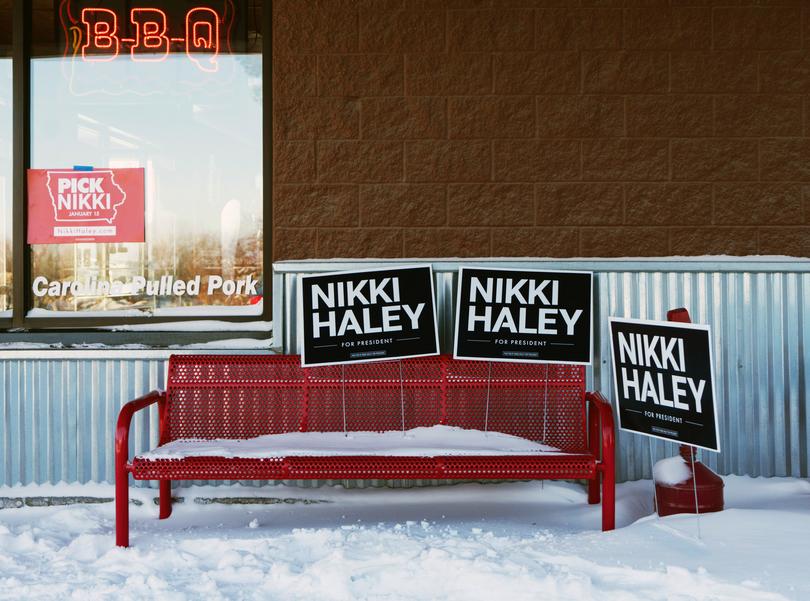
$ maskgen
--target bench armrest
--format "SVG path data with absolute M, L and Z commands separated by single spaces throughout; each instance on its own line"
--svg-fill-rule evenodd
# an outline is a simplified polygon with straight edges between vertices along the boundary
M 601 458 L 602 469 L 613 469 L 615 462 L 615 445 L 614 422 L 611 403 L 599 392 L 586 393 L 586 400 L 589 404 L 588 418 L 589 438 L 589 448 L 594 455 Z
M 134 413 L 151 405 L 157 403 L 159 404 L 160 437 L 163 438 L 165 402 L 166 400 L 166 393 L 158 390 L 153 390 L 145 395 L 126 403 L 120 410 L 116 428 L 115 447 L 116 477 L 118 474 L 119 469 L 124 469 L 124 474 L 127 468 L 128 454 L 128 441 L 131 422 Z

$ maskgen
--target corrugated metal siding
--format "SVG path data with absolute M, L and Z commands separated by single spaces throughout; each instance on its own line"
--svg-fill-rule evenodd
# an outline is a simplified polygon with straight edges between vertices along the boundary
M 594 270 L 596 286 L 594 367 L 588 370 L 589 388 L 612 394 L 606 317 L 611 316 L 663 319 L 667 309 L 686 305 L 695 321 L 713 325 L 722 454 L 700 452 L 700 458 L 718 472 L 770 476 L 808 476 L 810 417 L 806 401 L 810 396 L 810 355 L 804 352 L 810 344 L 810 262 L 672 261 L 469 261 L 476 264 Z M 127 351 L 125 358 L 105 351 L 55 353 L 28 351 L 0 351 L 0 486 L 22 483 L 113 481 L 113 442 L 117 411 L 124 402 L 165 385 L 165 358 L 154 352 Z M 297 273 L 339 270 L 373 263 L 347 261 L 340 263 L 291 262 L 278 264 L 274 279 L 274 309 L 277 341 L 285 352 L 297 351 L 294 293 Z M 649 477 L 651 445 L 655 460 L 674 453 L 674 445 L 619 432 L 619 479 Z M 442 346 L 451 349 L 457 262 L 434 261 Z M 131 433 L 131 453 L 147 449 L 157 443 L 157 421 L 155 412 L 137 414 Z
M 451 352 L 454 321 L 456 272 L 459 265 L 470 264 L 510 267 L 589 270 L 595 272 L 595 334 L 593 367 L 588 369 L 588 388 L 601 390 L 611 398 L 613 390 L 607 316 L 664 320 L 668 309 L 687 306 L 694 321 L 712 325 L 722 453 L 700 452 L 699 458 L 721 474 L 808 477 L 810 417 L 806 401 L 810 396 L 810 354 L 803 352 L 810 347 L 810 261 L 784 261 L 711 260 L 579 260 L 553 261 L 507 260 L 433 261 L 442 350 Z M 372 261 L 342 261 L 338 263 L 305 262 L 277 263 L 274 286 L 276 308 L 274 321 L 283 352 L 298 352 L 295 300 L 297 274 L 383 265 Z M 676 453 L 675 444 L 618 432 L 618 479 L 631 480 L 650 476 L 651 452 L 654 460 Z
M 114 478 L 113 451 L 115 427 L 118 411 L 124 403 L 156 388 L 165 388 L 165 360 L 43 359 L 0 359 L 0 447 L 2 454 L 0 465 L 0 485 L 67 482 L 112 482 Z M 157 443 L 157 412 L 143 412 L 136 415 L 130 435 L 131 451 L 140 451 Z

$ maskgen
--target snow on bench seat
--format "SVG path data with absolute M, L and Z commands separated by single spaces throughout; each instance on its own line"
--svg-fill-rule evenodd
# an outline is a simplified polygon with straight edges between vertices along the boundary
M 217 439 L 213 440 L 179 439 L 140 455 L 136 459 L 148 461 L 185 459 L 189 457 L 257 458 L 362 456 L 436 457 L 447 456 L 490 456 L 562 453 L 559 449 L 507 434 L 440 425 L 420 427 L 404 431 L 368 432 L 294 432 L 261 436 L 244 440 Z

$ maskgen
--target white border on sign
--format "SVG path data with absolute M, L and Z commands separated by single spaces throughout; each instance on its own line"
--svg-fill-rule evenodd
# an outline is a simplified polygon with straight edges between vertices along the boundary
M 313 367 L 389 361 L 430 356 L 436 356 L 440 354 L 437 318 L 437 311 L 434 286 L 434 278 L 431 264 L 415 264 L 388 268 L 376 268 L 320 273 L 298 274 L 297 309 L 298 324 L 296 329 L 298 339 L 301 345 L 301 367 Z M 428 268 L 429 273 L 433 319 L 434 340 L 436 352 L 414 355 L 409 355 L 405 357 L 379 357 L 354 360 L 310 364 L 306 364 L 306 346 L 304 342 L 303 295 L 303 280 L 308 278 L 341 275 L 351 275 L 360 273 L 398 271 Z
M 613 372 L 614 393 L 617 419 L 620 430 L 677 444 L 681 444 L 714 452 L 721 453 L 721 448 L 719 430 L 719 418 L 717 410 L 717 398 L 715 386 L 715 373 L 711 327 L 707 324 L 700 324 L 672 321 L 647 320 L 630 318 L 609 317 L 609 343 L 611 355 L 611 368 Z M 707 331 L 709 347 L 711 385 L 715 431 L 716 449 L 673 439 L 657 435 L 624 428 L 621 423 L 621 411 L 619 406 L 618 383 L 618 375 L 616 371 L 613 344 L 613 330 L 612 326 L 613 322 L 624 323 L 630 323 Z
M 589 271 L 567 270 L 506 268 L 480 267 L 470 265 L 459 267 L 456 291 L 457 296 L 453 337 L 453 359 L 518 363 L 556 364 L 577 365 L 593 365 L 593 324 L 594 312 L 593 308 L 594 286 L 593 272 Z M 461 289 L 462 273 L 464 269 L 484 271 L 500 272 L 504 271 L 513 272 L 552 273 L 586 274 L 590 276 L 590 286 L 589 337 L 590 345 L 588 362 L 584 362 L 538 359 L 524 359 L 490 358 L 461 356 L 457 353 L 461 298 Z

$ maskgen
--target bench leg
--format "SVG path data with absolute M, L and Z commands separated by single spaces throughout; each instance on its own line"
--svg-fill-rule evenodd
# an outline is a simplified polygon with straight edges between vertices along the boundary
M 615 474 L 612 468 L 604 470 L 602 477 L 602 530 L 607 531 L 615 529 Z
M 129 547 L 129 508 L 128 471 L 117 466 L 116 472 L 115 489 L 115 503 L 116 545 L 122 547 Z
M 171 487 L 171 480 L 159 480 L 159 519 L 167 519 L 171 514 L 172 510 Z
M 588 504 L 598 504 L 600 501 L 600 475 L 598 471 L 597 471 L 593 479 L 588 481 Z

